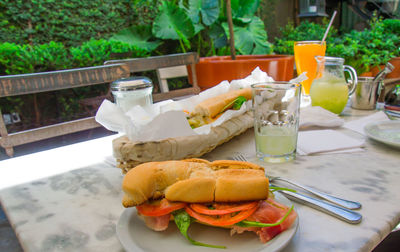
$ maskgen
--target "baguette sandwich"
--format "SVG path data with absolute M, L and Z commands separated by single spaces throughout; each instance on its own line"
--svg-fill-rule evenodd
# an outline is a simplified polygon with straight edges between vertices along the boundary
M 297 217 L 293 209 L 276 202 L 269 195 L 269 182 L 264 173 L 264 169 L 258 165 L 246 162 L 225 160 L 211 162 L 201 159 L 190 159 L 179 161 L 150 162 L 142 164 L 132 169 L 124 176 L 122 187 L 124 194 L 122 202 L 124 207 L 136 207 L 138 215 L 142 216 L 148 228 L 158 231 L 167 230 L 170 220 L 174 220 L 181 233 L 194 245 L 218 248 L 226 248 L 223 246 L 211 245 L 195 241 L 188 236 L 187 231 L 191 223 L 195 221 L 207 225 L 231 229 L 231 235 L 248 231 L 255 232 L 263 243 L 267 242 L 277 235 L 290 227 Z
M 251 88 L 246 88 L 242 89 L 234 90 L 228 92 L 205 100 L 196 105 L 195 109 L 190 113 L 188 117 L 188 121 L 192 128 L 196 128 L 206 124 L 212 123 L 214 121 L 224 112 L 229 109 L 233 109 L 238 110 L 244 102 L 252 98 L 252 93 Z

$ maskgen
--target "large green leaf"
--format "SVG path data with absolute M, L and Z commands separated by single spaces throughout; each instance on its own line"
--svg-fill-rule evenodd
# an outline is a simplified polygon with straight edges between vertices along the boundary
M 219 2 L 220 1 L 212 0 L 189 0 L 189 4 L 188 13 L 193 23 L 199 23 L 200 21 L 200 16 L 201 14 L 202 21 L 204 24 L 208 26 L 214 23 L 218 18 L 220 9 Z
M 152 30 L 154 35 L 159 38 L 164 39 L 183 40 L 187 44 L 189 39 L 195 35 L 195 29 L 191 20 L 184 10 L 179 7 L 173 3 L 168 1 L 164 1 L 161 6 L 159 14 L 154 21 Z
M 255 54 L 268 54 L 272 52 L 272 48 L 271 44 L 267 41 L 267 33 L 266 33 L 263 21 L 257 17 L 253 17 L 252 21 L 248 25 L 242 26 L 234 26 L 235 49 L 239 51 L 239 53 L 244 55 Z M 229 34 L 229 28 L 227 23 L 222 23 L 226 34 Z
M 223 48 L 221 47 L 227 46 L 228 43 L 226 34 L 225 33 L 224 29 L 220 24 L 216 23 L 215 23 L 210 27 L 209 34 L 210 38 L 212 39 L 214 44 L 215 48 Z
M 127 28 L 120 31 L 116 34 L 110 38 L 110 40 L 119 41 L 127 43 L 150 52 L 157 48 L 162 42 L 158 40 L 152 41 L 150 41 L 153 37 L 151 30 L 151 26 L 133 26 L 128 28 Z
M 260 0 L 231 0 L 232 17 L 235 18 L 239 18 L 247 16 L 254 16 L 254 14 L 258 8 L 260 4 Z

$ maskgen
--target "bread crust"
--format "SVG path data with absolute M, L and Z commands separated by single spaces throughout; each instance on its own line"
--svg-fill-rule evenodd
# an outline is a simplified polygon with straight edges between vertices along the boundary
M 262 167 L 251 163 L 238 161 L 222 160 L 211 162 L 200 159 L 188 159 L 190 160 L 175 161 L 153 162 L 142 164 L 129 171 L 125 176 L 123 181 L 122 188 L 125 193 L 123 200 L 123 206 L 128 207 L 139 205 L 150 199 L 155 199 L 164 197 L 172 201 L 179 201 L 192 203 L 219 202 L 232 202 L 267 199 L 269 184 Z

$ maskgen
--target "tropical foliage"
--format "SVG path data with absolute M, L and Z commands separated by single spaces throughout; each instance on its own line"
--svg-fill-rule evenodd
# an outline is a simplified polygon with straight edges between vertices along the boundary
M 137 25 L 121 30 L 110 39 L 112 40 L 123 41 L 139 47 L 145 45 L 149 46 L 152 49 L 170 45 L 176 43 L 177 52 L 197 51 L 201 56 L 218 55 L 226 55 L 228 51 L 228 45 L 229 34 L 226 13 L 225 1 L 205 0 L 181 0 L 179 1 L 162 1 L 159 7 L 157 16 L 151 25 Z M 231 5 L 234 28 L 234 32 L 235 48 L 239 54 L 267 54 L 272 52 L 272 44 L 269 43 L 263 21 L 258 17 L 254 15 L 261 2 L 258 0 L 233 0 Z

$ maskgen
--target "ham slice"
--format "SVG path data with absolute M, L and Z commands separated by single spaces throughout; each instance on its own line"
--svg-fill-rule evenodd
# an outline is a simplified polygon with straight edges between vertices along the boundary
M 143 216 L 146 226 L 153 230 L 158 231 L 163 231 L 167 229 L 170 220 L 171 214 L 165 214 L 167 215 L 157 216 L 156 217 L 150 216 Z
M 265 223 L 273 223 L 277 222 L 286 214 L 289 209 L 290 208 L 277 202 L 271 199 L 266 200 L 268 201 L 260 201 L 259 206 L 255 213 L 246 220 L 255 221 Z M 284 222 L 277 226 L 271 227 L 256 228 L 254 227 L 246 228 L 235 226 L 234 225 L 231 231 L 231 235 L 235 233 L 241 233 L 245 231 L 251 231 L 256 233 L 260 237 L 261 242 L 265 243 L 272 239 L 277 235 L 282 232 L 290 228 L 290 227 L 296 219 L 297 215 L 296 211 L 292 211 L 289 215 Z

